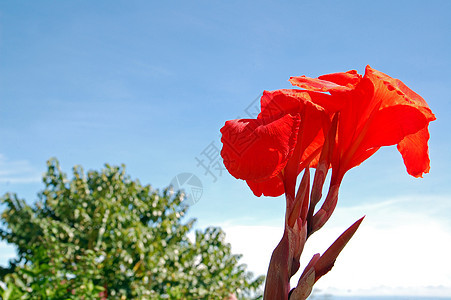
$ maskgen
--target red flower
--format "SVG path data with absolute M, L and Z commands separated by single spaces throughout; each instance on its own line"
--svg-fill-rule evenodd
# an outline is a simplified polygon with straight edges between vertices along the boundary
M 311 154 L 321 147 L 323 136 L 320 130 L 327 119 L 323 108 L 313 102 L 311 98 L 318 98 L 317 103 L 330 96 L 319 93 L 315 93 L 296 90 L 278 90 L 270 92 L 265 91 L 261 99 L 261 112 L 256 119 L 244 119 L 227 121 L 221 130 L 223 147 L 221 153 L 224 163 L 230 174 L 239 179 L 245 179 L 256 196 L 278 196 L 284 193 L 285 189 L 283 180 L 286 166 L 295 153 L 296 160 L 295 177 L 298 173 L 298 166 L 301 161 L 300 157 L 312 159 Z
M 279 196 L 285 192 L 286 200 L 285 229 L 282 239 L 272 254 L 265 289 L 265 298 L 289 299 L 290 279 L 300 267 L 299 259 L 307 239 L 327 222 L 337 204 L 339 188 L 345 173 L 371 156 L 382 146 L 396 145 L 404 160 L 408 173 L 416 177 L 429 172 L 428 139 L 428 124 L 436 118 L 425 101 L 401 82 L 367 66 L 364 77 L 353 71 L 324 75 L 317 78 L 291 77 L 291 83 L 307 90 L 280 90 L 264 93 L 261 99 L 261 112 L 256 119 L 228 120 L 221 130 L 223 146 L 221 153 L 226 167 L 234 177 L 245 180 L 255 195 Z M 360 225 L 361 218 L 341 235 L 323 255 L 316 254 L 307 266 L 291 296 L 297 299 L 305 299 L 310 293 L 314 283 L 331 269 L 338 255 Z M 326 176 L 331 166 L 332 174 L 328 193 L 320 209 L 316 211 L 315 207 L 320 201 Z M 296 180 L 301 170 L 305 171 L 296 194 Z M 309 166 L 316 168 L 311 190 Z
M 286 200 L 285 229 L 282 239 L 272 254 L 265 289 L 265 298 L 278 299 L 289 299 L 290 279 L 299 269 L 302 250 L 307 239 L 327 222 L 337 203 L 340 184 L 347 171 L 363 162 L 383 146 L 396 145 L 404 160 L 408 173 L 416 177 L 429 172 L 428 139 L 428 124 L 436 118 L 425 101 L 401 82 L 367 66 L 364 77 L 353 71 L 324 75 L 317 78 L 291 77 L 291 83 L 307 90 L 280 90 L 264 93 L 261 99 L 261 112 L 256 119 L 229 120 L 221 130 L 223 146 L 221 153 L 226 167 L 234 177 L 245 180 L 255 195 L 279 196 L 285 192 Z M 355 232 L 363 219 L 360 219 L 341 235 L 323 255 L 315 254 L 307 266 L 291 296 L 297 299 L 305 299 L 310 293 L 314 283 L 331 269 L 338 255 Z M 315 207 L 320 201 L 326 176 L 331 166 L 332 174 L 328 193 L 320 209 L 316 211 Z M 297 194 L 295 193 L 297 176 L 305 169 Z M 316 167 L 315 175 L 311 190 L 309 167 Z
M 303 76 L 290 78 L 290 82 L 294 85 L 313 91 L 329 92 L 336 103 L 335 107 L 328 106 L 339 113 L 337 138 L 332 160 L 333 180 L 331 184 L 340 183 L 345 173 L 350 169 L 360 164 L 378 150 L 381 146 L 398 145 L 398 150 L 402 154 L 408 173 L 416 177 L 421 177 L 423 173 L 429 173 L 429 162 L 427 142 L 429 138 L 428 127 L 429 122 L 436 119 L 425 101 L 401 82 L 367 66 L 366 71 L 363 77 L 354 71 L 324 75 L 314 79 Z

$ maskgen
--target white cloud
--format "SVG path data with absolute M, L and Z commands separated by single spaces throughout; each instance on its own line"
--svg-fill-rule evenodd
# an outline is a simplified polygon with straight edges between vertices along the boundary
M 221 226 L 226 233 L 226 241 L 231 244 L 233 253 L 242 254 L 244 258 L 239 262 L 247 264 L 249 270 L 250 270 L 256 275 L 266 274 L 272 251 L 277 245 L 283 233 L 283 227 L 267 226 L 243 226 L 237 225 L 235 226 Z
M 338 207 L 328 224 L 309 239 L 301 259 L 301 272 L 314 253 L 323 253 L 340 234 L 357 219 L 366 214 L 366 218 L 353 238 L 340 255 L 332 271 L 318 281 L 315 287 L 327 293 L 338 295 L 406 295 L 447 296 L 451 293 L 451 224 L 448 218 L 451 205 L 449 197 L 426 197 L 413 196 L 345 208 Z M 272 251 L 282 236 L 282 226 L 248 226 L 227 224 L 218 224 L 227 232 L 227 241 L 231 243 L 234 253 L 243 253 L 242 262 L 247 264 L 250 270 L 257 274 L 265 274 Z M 293 284 L 297 282 L 298 276 L 294 276 Z
M 30 183 L 39 182 L 42 174 L 31 165 L 31 163 L 25 160 L 17 160 L 13 161 L 8 159 L 2 154 L 0 154 L 0 183 Z

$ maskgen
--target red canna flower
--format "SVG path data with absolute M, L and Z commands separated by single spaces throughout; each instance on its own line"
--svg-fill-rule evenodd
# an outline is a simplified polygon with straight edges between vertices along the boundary
M 297 287 L 290 292 L 290 279 L 300 268 L 300 255 L 309 236 L 323 226 L 331 216 L 337 203 L 340 184 L 347 171 L 363 162 L 383 146 L 396 145 L 403 158 L 408 173 L 417 178 L 430 171 L 427 141 L 429 137 L 428 124 L 436 118 L 425 101 L 401 82 L 367 66 L 364 76 L 352 71 L 324 75 L 317 78 L 302 77 L 292 77 L 289 82 L 306 90 L 289 89 L 264 92 L 261 101 L 261 112 L 256 119 L 228 120 L 221 130 L 223 146 L 221 153 L 226 167 L 234 177 L 245 180 L 255 195 L 277 196 L 286 194 L 286 209 L 284 234 L 271 257 L 265 289 L 265 299 L 306 299 L 316 281 L 330 270 L 339 254 L 358 228 L 363 218 L 359 220 L 341 235 L 323 255 L 316 254 L 307 266 L 298 283 Z M 322 191 L 326 176 L 331 166 L 332 174 L 328 193 L 320 209 L 315 214 L 315 207 L 322 197 Z M 316 168 L 311 190 L 309 168 Z M 302 179 L 296 194 L 296 178 L 304 170 Z

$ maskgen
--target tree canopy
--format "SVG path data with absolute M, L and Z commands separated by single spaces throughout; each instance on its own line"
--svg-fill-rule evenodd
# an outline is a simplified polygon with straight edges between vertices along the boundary
M 219 228 L 212 227 L 195 231 L 195 240 L 188 237 L 195 221 L 184 217 L 189 207 L 183 204 L 183 192 L 174 192 L 169 188 L 159 191 L 132 179 L 125 171 L 125 166 L 105 166 L 103 170 L 86 172 L 79 166 L 73 167 L 73 176 L 69 180 L 56 159 L 50 159 L 48 163 L 48 168 L 43 177 L 44 189 L 38 193 L 38 200 L 31 205 L 15 194 L 7 193 L 0 200 L 4 209 L 1 216 L 0 238 L 17 247 L 17 258 L 11 260 L 8 268 L 0 268 L 0 279 L 3 283 L 0 292 L 3 299 L 224 299 L 235 296 L 239 299 L 247 299 L 258 296 L 261 292 L 262 276 L 256 278 L 247 270 L 245 265 L 239 264 L 240 255 L 232 254 L 230 244 L 225 242 L 225 233 Z

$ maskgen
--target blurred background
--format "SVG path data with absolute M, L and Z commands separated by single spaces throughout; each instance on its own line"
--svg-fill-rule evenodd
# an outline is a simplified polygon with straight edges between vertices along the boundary
M 451 1 L 288 1 L 281 3 L 270 1 L 94 1 L 0 1 L 0 194 L 15 192 L 30 203 L 37 199 L 36 193 L 43 188 L 41 178 L 50 157 L 58 157 L 63 171 L 70 172 L 73 165 L 82 165 L 86 170 L 102 168 L 105 163 L 114 165 L 125 164 L 129 175 L 162 190 L 170 184 L 185 190 L 190 202 L 189 217 L 197 218 L 196 229 L 214 225 L 223 228 L 234 252 L 243 254 L 242 262 L 256 275 L 265 274 L 271 253 L 282 235 L 285 202 L 282 198 L 255 197 L 244 182 L 233 178 L 224 168 L 218 152 L 221 147 L 219 130 L 228 119 L 255 117 L 258 112 L 258 98 L 263 91 L 292 87 L 287 80 L 292 76 L 306 75 L 311 77 L 354 69 L 363 74 L 366 65 L 400 79 L 427 101 L 438 120 L 430 124 L 430 143 L 431 171 L 420 180 L 409 176 L 395 147 L 384 148 L 359 167 L 348 172 L 342 185 L 337 209 L 329 223 L 307 243 L 301 267 L 317 252 L 321 253 L 355 220 L 366 214 L 364 223 L 338 259 L 333 270 L 316 284 L 317 295 L 355 296 L 412 295 L 449 297 L 451 290 L 451 217 L 450 168 L 451 82 Z M 0 245 L 0 264 L 7 266 L 8 259 L 16 257 L 15 248 L 3 241 Z

